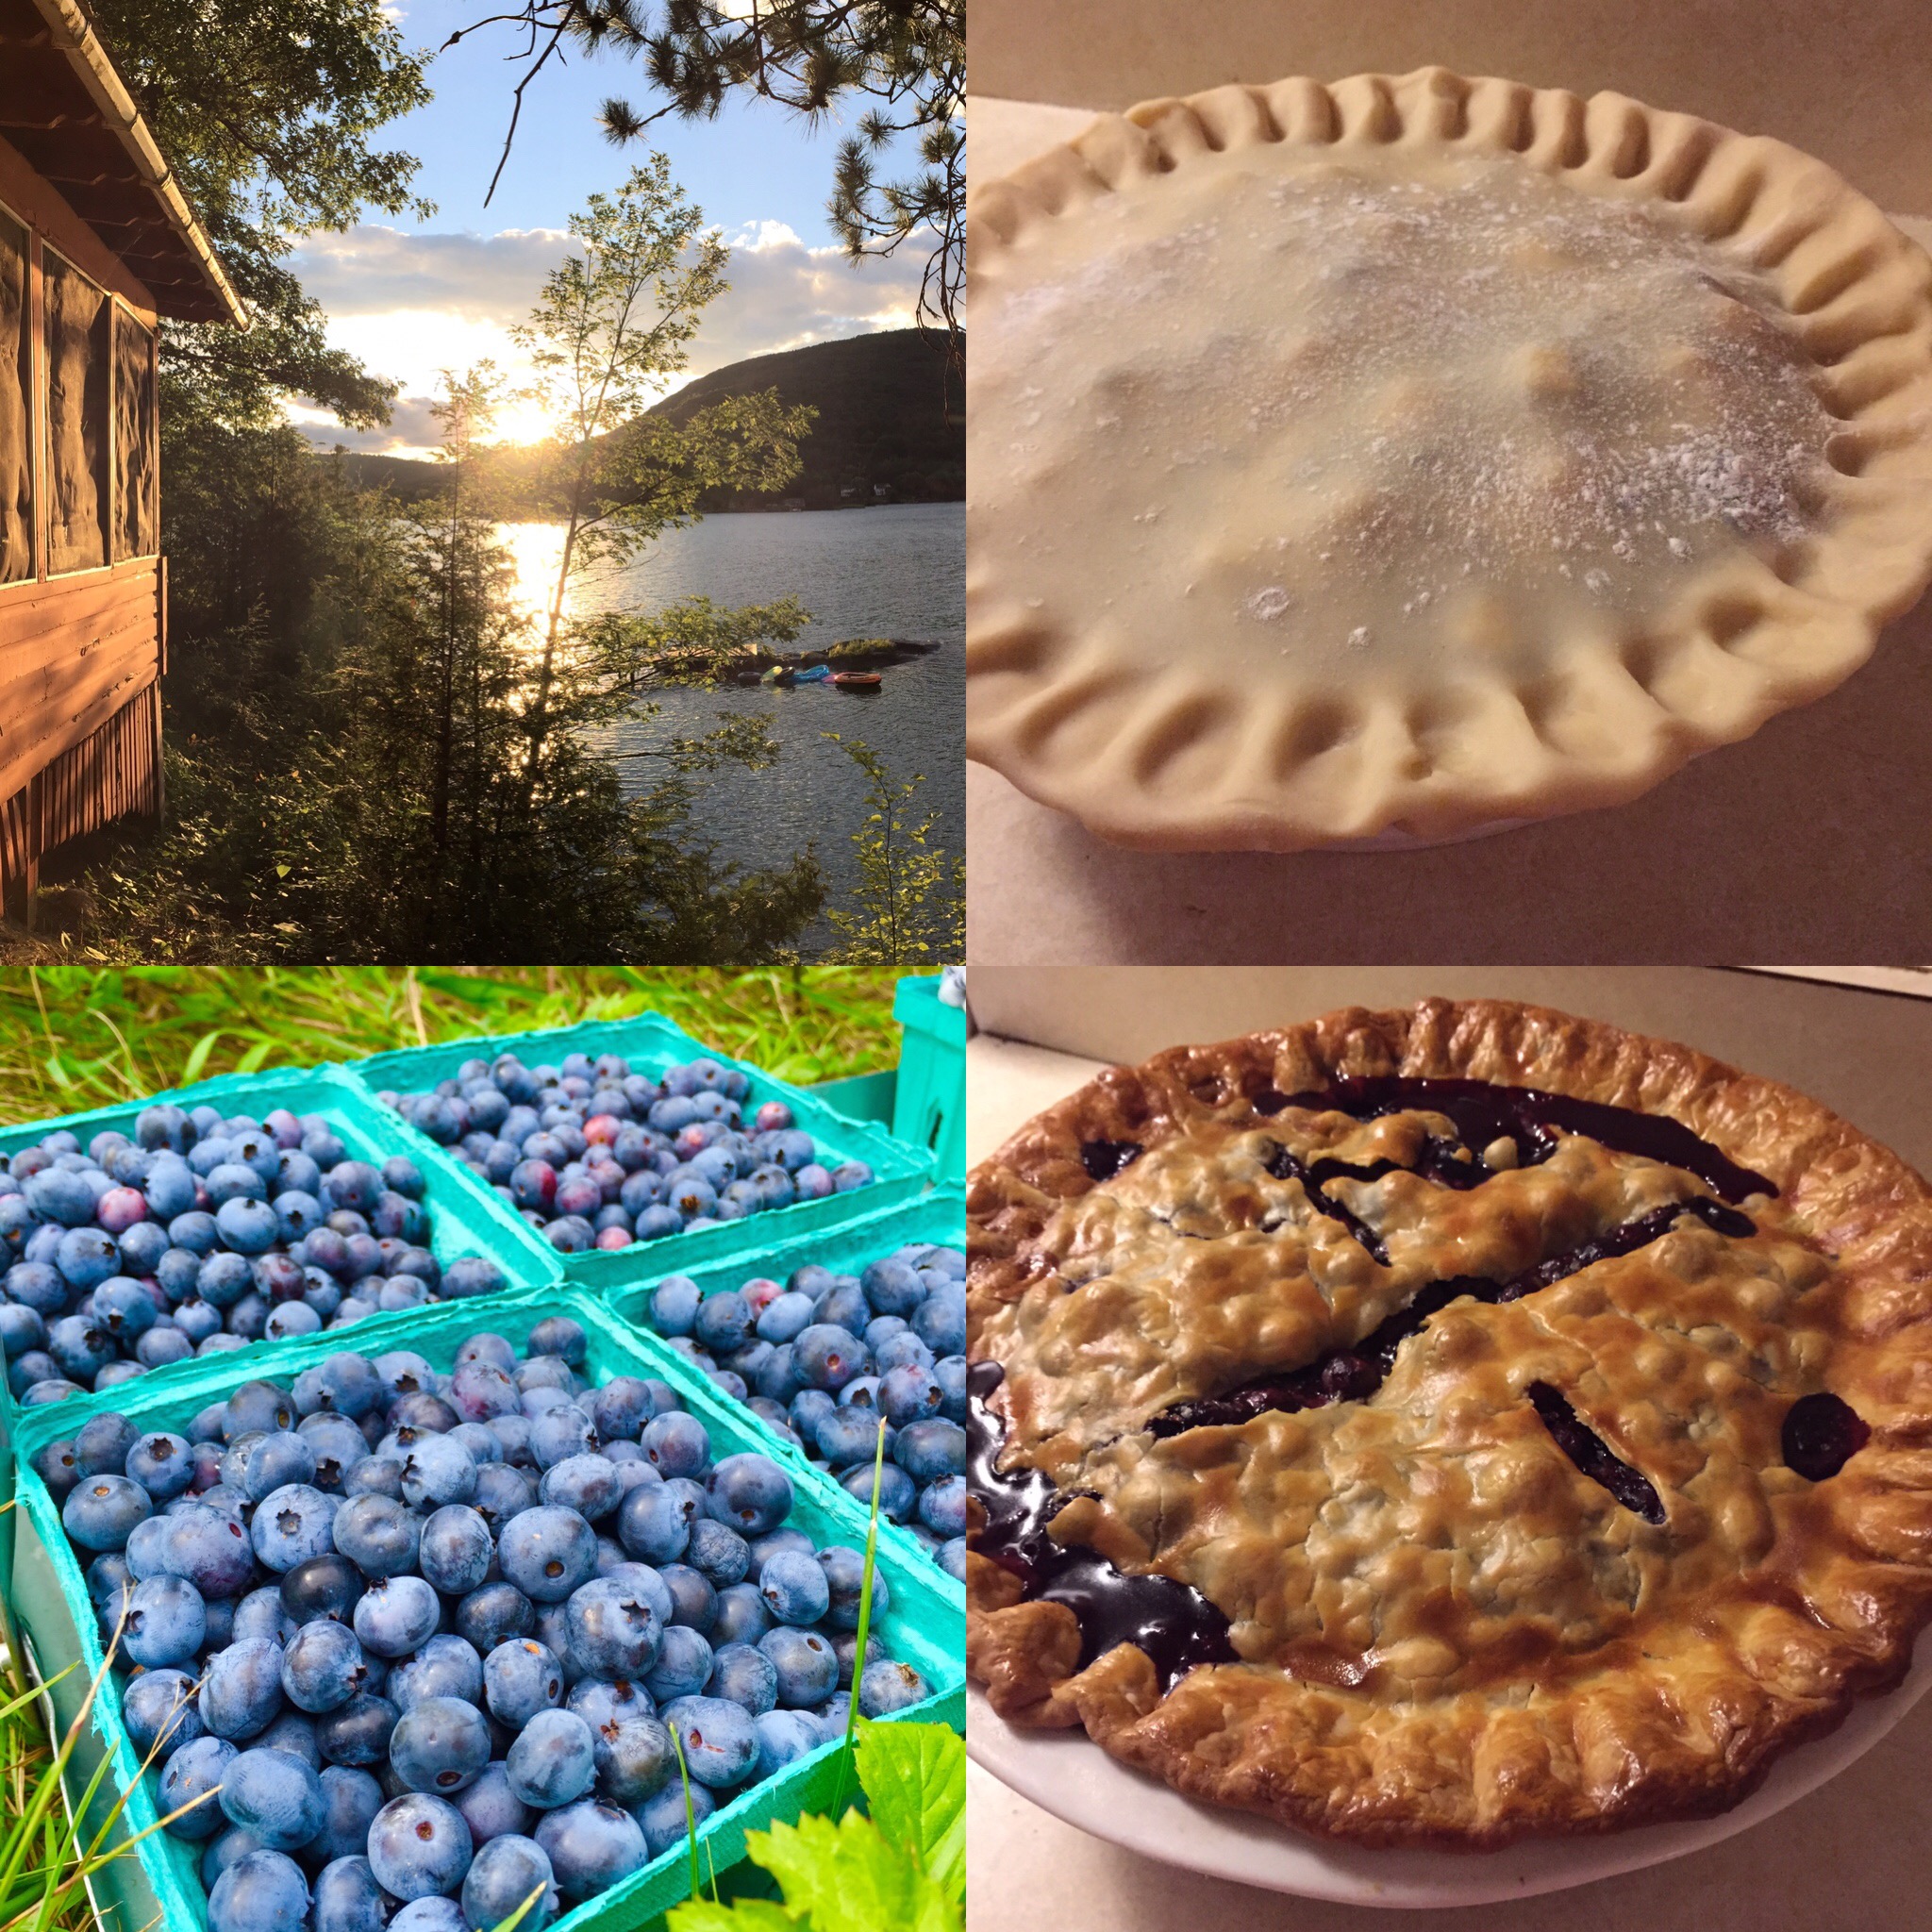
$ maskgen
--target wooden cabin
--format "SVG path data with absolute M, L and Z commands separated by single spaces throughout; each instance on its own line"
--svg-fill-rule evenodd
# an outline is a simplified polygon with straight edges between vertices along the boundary
M 42 854 L 129 811 L 159 812 L 162 802 L 159 677 L 166 665 L 166 574 L 160 551 L 157 335 L 158 320 L 242 324 L 244 316 L 208 240 L 78 0 L 0 0 L 0 889 L 32 892 Z

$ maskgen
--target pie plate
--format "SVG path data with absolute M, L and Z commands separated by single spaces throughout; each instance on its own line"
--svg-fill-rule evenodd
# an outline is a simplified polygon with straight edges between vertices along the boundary
M 1932 1630 L 1921 1635 L 1904 1682 L 1890 1692 L 1860 1699 L 1835 1732 L 1783 1753 L 1759 1787 L 1733 1808 L 1715 1817 L 1637 1827 L 1599 1837 L 1529 1840 L 1489 1854 L 1372 1848 L 1308 1837 L 1257 1816 L 1191 1802 L 1158 1781 L 1118 1763 L 1079 1732 L 1019 1731 L 998 1718 L 976 1685 L 968 1685 L 967 1743 L 970 1757 L 1002 1783 L 1069 1824 L 1159 1862 L 1263 1889 L 1346 1904 L 1416 1909 L 1475 1906 L 1560 1890 L 1656 1865 L 1705 1849 L 1760 1824 L 1847 1769 L 1899 1724 L 1932 1686 Z

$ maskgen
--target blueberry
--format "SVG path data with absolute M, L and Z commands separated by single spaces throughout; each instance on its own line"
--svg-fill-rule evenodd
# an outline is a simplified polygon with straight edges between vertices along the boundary
M 758 1575 L 758 1593 L 768 1612 L 777 1624 L 801 1627 L 815 1624 L 824 1618 L 832 1601 L 831 1586 L 825 1569 L 816 1557 L 787 1550 L 767 1559 Z
M 839 1673 L 838 1659 L 831 1643 L 818 1632 L 781 1624 L 760 1639 L 757 1647 L 770 1659 L 775 1669 L 777 1702 L 786 1708 L 806 1708 L 823 1704 L 836 1690 Z
M 869 1510 L 876 1490 L 880 1514 L 891 1521 L 904 1524 L 912 1514 L 920 1493 L 911 1479 L 896 1466 L 889 1462 L 875 1472 L 870 1462 L 848 1466 L 840 1476 L 841 1486 Z
M 353 1497 L 338 1511 L 332 1532 L 336 1548 L 357 1564 L 365 1574 L 375 1579 L 402 1575 L 415 1567 L 420 1539 L 420 1522 L 397 1502 L 384 1495 L 369 1494 Z
M 122 1647 L 130 1662 L 148 1669 L 184 1664 L 202 1648 L 206 1631 L 206 1610 L 200 1594 L 188 1581 L 171 1574 L 150 1576 L 137 1585 L 130 1597 L 122 1634 Z
M 836 1471 L 864 1467 L 868 1474 L 875 1457 L 880 1430 L 889 1426 L 884 1417 L 874 1408 L 841 1405 L 817 1422 L 811 1439 L 820 1456 Z
M 710 1450 L 708 1434 L 696 1418 L 680 1409 L 654 1417 L 641 1433 L 640 1443 L 645 1457 L 663 1477 L 695 1477 L 703 1472 L 709 1459 Z
M 937 1554 L 936 1560 L 946 1574 L 963 1585 L 966 1577 L 966 1546 L 963 1535 L 946 1540 Z
M 686 1808 L 686 1791 L 681 1780 L 674 1780 L 636 1809 L 635 1818 L 653 1859 L 683 1842 L 689 1835 Z M 688 1793 L 693 1822 L 700 1829 L 717 1807 L 709 1790 L 700 1783 L 692 1783 Z
M 689 1544 L 691 1524 L 697 1507 L 689 1495 L 666 1484 L 654 1488 L 641 1487 L 630 1489 L 619 1508 L 618 1534 L 623 1546 L 641 1560 L 657 1566 L 672 1562 L 682 1557 Z
M 758 1739 L 757 1778 L 763 1780 L 814 1751 L 822 1741 L 817 1724 L 796 1711 L 772 1709 L 757 1716 L 754 1721 Z
M 208 1899 L 208 1932 L 305 1932 L 310 1901 L 308 1885 L 299 1867 L 282 1852 L 267 1849 L 249 1852 L 222 1873 Z
M 345 1704 L 319 1718 L 315 1730 L 321 1755 L 329 1762 L 361 1769 L 380 1763 L 387 1755 L 390 1739 L 400 1715 L 394 1704 L 376 1692 L 359 1691 Z
M 488 1574 L 495 1550 L 487 1522 L 475 1508 L 454 1503 L 435 1510 L 422 1525 L 418 1559 L 423 1576 L 443 1594 L 462 1595 L 481 1586 Z
M 230 1642 L 259 1638 L 284 1646 L 295 1634 L 297 1628 L 282 1605 L 278 1591 L 271 1585 L 248 1592 L 236 1607 L 231 1623 Z
M 365 1771 L 330 1764 L 324 1767 L 317 1775 L 324 1804 L 324 1823 L 308 1848 L 310 1857 L 326 1861 L 347 1857 L 363 1857 L 369 1826 L 385 1799 L 377 1780 Z
M 491 1713 L 502 1724 L 519 1729 L 540 1711 L 560 1706 L 566 1690 L 558 1660 L 545 1644 L 527 1638 L 508 1641 L 493 1648 L 484 1662 L 485 1693 Z
M 437 1627 L 442 1611 L 434 1589 L 418 1575 L 377 1575 L 354 1608 L 353 1626 L 365 1650 L 383 1658 L 401 1657 L 417 1649 Z
M 186 1439 L 166 1431 L 158 1431 L 139 1438 L 125 1455 L 125 1474 L 147 1491 L 153 1503 L 164 1503 L 188 1490 L 194 1469 L 192 1448 Z
M 949 1420 L 935 1418 L 908 1424 L 888 1451 L 892 1460 L 917 1484 L 923 1485 L 965 1472 L 966 1440 L 963 1428 Z
M 147 1491 L 139 1484 L 121 1474 L 99 1474 L 87 1477 L 71 1491 L 62 1507 L 62 1523 L 71 1541 L 83 1549 L 98 1551 L 124 1548 L 134 1526 L 150 1516 L 154 1508 Z
M 639 1821 L 626 1811 L 596 1800 L 582 1800 L 546 1814 L 536 1826 L 535 1839 L 549 1858 L 558 1887 L 565 1898 L 575 1902 L 609 1889 L 647 1862 L 646 1838 Z
M 760 1454 L 741 1452 L 720 1458 L 706 1482 L 706 1512 L 721 1523 L 727 1523 L 746 1537 L 763 1536 L 778 1526 L 790 1514 L 793 1500 L 792 1483 L 774 1458 Z
M 583 1719 L 568 1709 L 555 1708 L 536 1712 L 510 1746 L 506 1758 L 506 1773 L 511 1790 L 525 1804 L 547 1812 L 575 1803 L 589 1791 L 595 1778 L 595 1756 L 592 1733 Z
M 142 1757 L 163 1762 L 178 1750 L 206 1734 L 196 1703 L 194 1679 L 179 1669 L 149 1669 L 130 1679 L 123 1692 L 123 1718 L 132 1741 Z
M 573 1510 L 554 1506 L 541 1506 L 519 1513 L 505 1525 L 499 1541 L 498 1559 L 504 1576 L 536 1603 L 561 1602 L 595 1574 L 596 1539 L 588 1523 Z
M 543 1502 L 573 1509 L 590 1522 L 597 1523 L 619 1505 L 627 1489 L 613 1463 L 600 1454 L 576 1454 L 546 1466 L 539 1488 Z M 541 1462 L 541 1449 L 536 1439 L 541 1428 L 533 1429 L 533 1447 Z
M 755 1583 L 741 1582 L 718 1591 L 710 1636 L 717 1646 L 738 1643 L 754 1644 L 773 1624 Z
M 338 1857 L 325 1866 L 315 1881 L 312 1917 L 313 1932 L 384 1932 L 390 1907 L 365 1856 L 358 1854 Z
M 880 1382 L 878 1406 L 890 1422 L 900 1428 L 940 1414 L 945 1394 L 937 1378 L 924 1368 L 909 1363 L 887 1371 Z
M 185 1743 L 169 1757 L 160 1778 L 160 1813 L 165 1817 L 180 1809 L 182 1815 L 171 1818 L 166 1829 L 175 1836 L 193 1841 L 211 1838 L 224 1828 L 225 1821 L 216 1797 L 228 1763 L 238 1755 L 235 1746 L 221 1737 L 204 1736 Z
M 658 1608 L 643 1592 L 616 1578 L 595 1578 L 577 1589 L 568 1599 L 566 1610 L 567 1639 L 573 1661 L 587 1674 L 612 1680 L 647 1676 L 658 1658 L 665 1632 Z
M 658 1573 L 661 1583 L 671 1595 L 673 1607 L 670 1622 L 707 1633 L 711 1629 L 716 1611 L 717 1592 L 702 1573 L 688 1565 L 675 1563 L 662 1566 Z
M 292 1482 L 275 1489 L 258 1502 L 251 1525 L 252 1543 L 260 1563 L 279 1574 L 334 1549 L 332 1527 L 340 1501 L 306 1482 Z
M 530 1810 L 509 1789 L 504 1761 L 494 1759 L 473 1783 L 461 1790 L 454 1801 L 470 1828 L 475 1844 L 479 1847 L 497 1836 L 525 1833 L 533 1819 Z
M 604 1797 L 627 1808 L 634 1808 L 657 1793 L 675 1774 L 675 1757 L 670 1731 L 657 1716 L 639 1716 L 618 1723 L 596 1734 L 598 1789 Z
M 741 1642 L 723 1646 L 715 1652 L 712 1668 L 705 1689 L 711 1697 L 734 1702 L 755 1717 L 774 1708 L 776 1702 L 776 1670 L 771 1659 L 757 1648 Z
M 280 1676 L 283 1652 L 279 1644 L 264 1638 L 248 1638 L 233 1642 L 208 1660 L 198 1701 L 204 1724 L 219 1739 L 244 1740 L 255 1737 L 278 1715 L 283 1702 Z
M 405 1714 L 426 1698 L 452 1697 L 478 1707 L 483 1702 L 485 1678 L 482 1659 L 474 1646 L 461 1636 L 446 1633 L 430 1636 L 414 1656 L 393 1668 L 387 1693 Z
M 932 1695 L 930 1686 L 921 1674 L 908 1665 L 883 1658 L 867 1665 L 858 1679 L 858 1706 L 861 1716 L 872 1720 L 910 1707 Z
M 322 1787 L 315 1772 L 299 1758 L 276 1748 L 252 1748 L 240 1752 L 225 1768 L 218 1802 L 230 1823 L 253 1834 L 262 1844 L 276 1851 L 291 1851 L 309 1843 L 323 1828 L 325 1809 Z
M 750 1565 L 750 1552 L 744 1538 L 727 1524 L 705 1516 L 692 1523 L 685 1558 L 691 1567 L 698 1570 L 717 1589 L 742 1581 Z
M 835 1631 L 857 1630 L 865 1563 L 861 1552 L 849 1546 L 834 1545 L 819 1551 L 817 1560 L 824 1571 L 829 1591 L 829 1607 L 823 1618 L 827 1627 Z M 875 1568 L 873 1578 L 872 1606 L 872 1627 L 877 1628 L 890 1605 L 890 1591 L 883 1574 Z
M 396 1777 L 411 1790 L 449 1795 L 474 1780 L 491 1761 L 491 1742 L 489 1723 L 474 1705 L 454 1696 L 430 1696 L 404 1710 L 390 1740 L 390 1767 Z
M 321 1619 L 347 1624 L 365 1587 L 362 1575 L 354 1564 L 333 1550 L 295 1565 L 282 1575 L 279 1593 L 284 1610 L 298 1625 Z
M 927 1487 L 920 1495 L 917 1506 L 917 1516 L 936 1536 L 947 1541 L 964 1536 L 967 1489 L 964 1476 L 954 1475 L 942 1478 Z
M 390 1921 L 391 1932 L 469 1932 L 468 1924 L 457 1899 L 440 1896 L 432 1896 L 412 1901 L 400 1907 Z
M 420 1434 L 407 1447 L 401 1460 L 402 1499 L 412 1508 L 431 1508 L 471 1501 L 476 1491 L 476 1464 L 467 1450 L 446 1434 Z
M 505 1641 L 528 1634 L 535 1625 L 535 1607 L 524 1592 L 508 1582 L 501 1580 L 485 1584 L 460 1600 L 455 1610 L 456 1630 L 485 1657 Z
M 834 1392 L 863 1372 L 866 1358 L 864 1343 L 843 1327 L 816 1322 L 799 1334 L 792 1344 L 797 1371 L 808 1386 Z
M 454 1893 L 472 1861 L 473 1843 L 468 1826 L 452 1804 L 432 1794 L 412 1792 L 390 1801 L 377 1813 L 370 1827 L 367 1855 L 373 1873 L 385 1890 L 405 1901 Z
M 736 1703 L 717 1697 L 695 1695 L 676 1699 L 663 1709 L 664 1723 L 681 1738 L 687 1768 L 692 1780 L 717 1790 L 737 1784 L 751 1769 L 758 1757 L 758 1739 L 751 1714 Z
M 475 1932 L 486 1932 L 520 1910 L 517 1932 L 541 1932 L 556 1910 L 555 1880 L 548 1856 L 534 1840 L 516 1833 L 495 1836 L 480 1849 L 462 1884 L 461 1907 L 465 1924 Z M 539 1894 L 535 1903 L 523 1909 L 533 1892 Z
M 710 1678 L 714 1658 L 712 1646 L 703 1635 L 687 1624 L 677 1624 L 666 1626 L 655 1663 L 642 1678 L 647 1690 L 658 1704 L 700 1692 Z

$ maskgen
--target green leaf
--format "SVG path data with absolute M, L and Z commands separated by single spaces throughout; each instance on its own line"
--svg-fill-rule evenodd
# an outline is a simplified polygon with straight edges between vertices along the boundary
M 903 1849 L 888 1840 L 869 1819 L 850 1811 L 838 1824 L 816 1814 L 805 1814 L 794 1826 L 777 1822 L 765 1835 L 748 1834 L 748 1854 L 779 1882 L 788 1910 L 809 1920 L 818 1932 L 962 1932 L 963 1912 Z
M 963 1904 L 966 1873 L 965 1758 L 963 1740 L 947 1725 L 931 1724 L 868 1724 L 861 1726 L 858 1749 L 858 1774 L 873 1820 L 888 1840 L 906 1847 L 949 1897 Z
M 804 1923 L 776 1903 L 767 1900 L 741 1899 L 726 1905 L 708 1900 L 690 1901 L 672 1907 L 666 1919 L 670 1932 L 810 1932 Z
M 182 1068 L 178 1084 L 189 1085 L 199 1079 L 215 1045 L 222 1036 L 222 1030 L 218 1028 L 205 1033 L 195 1043 Z

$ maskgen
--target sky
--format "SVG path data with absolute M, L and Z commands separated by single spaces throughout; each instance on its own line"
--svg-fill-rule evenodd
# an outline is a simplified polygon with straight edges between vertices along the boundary
M 911 324 L 923 258 L 913 242 L 893 258 L 848 264 L 824 212 L 841 125 L 814 128 L 772 103 L 728 104 L 715 121 L 661 120 L 633 148 L 614 148 L 595 125 L 599 104 L 614 92 L 646 112 L 655 103 L 636 63 L 621 58 L 555 57 L 526 91 L 514 147 L 492 199 L 483 202 L 508 128 L 524 38 L 506 25 L 471 34 L 429 64 L 430 104 L 376 132 L 374 143 L 421 157 L 414 191 L 437 207 L 427 219 L 385 216 L 342 233 L 309 236 L 290 264 L 327 314 L 329 340 L 403 387 L 388 427 L 358 432 L 299 404 L 290 413 L 317 444 L 408 456 L 427 454 L 437 435 L 429 411 L 440 371 L 491 357 L 514 381 L 525 362 L 508 337 L 568 247 L 567 221 L 591 192 L 611 192 L 653 146 L 670 155 L 674 175 L 731 244 L 730 291 L 708 310 L 686 374 L 691 376 L 752 355 Z M 436 47 L 509 0 L 402 0 L 389 8 L 410 45 Z M 511 408 L 498 432 L 514 438 L 537 433 L 533 417 Z

